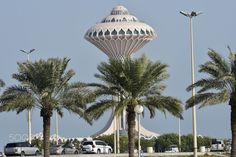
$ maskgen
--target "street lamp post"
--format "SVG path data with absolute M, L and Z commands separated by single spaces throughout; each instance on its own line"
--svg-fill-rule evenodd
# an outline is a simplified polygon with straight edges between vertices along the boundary
M 178 127 L 179 139 L 179 150 L 181 153 L 181 122 L 180 124 L 181 119 L 179 117 L 178 121 L 179 125 Z
M 140 157 L 140 115 L 143 111 L 143 107 L 140 105 L 136 105 L 134 109 L 135 111 L 138 115 L 138 157 Z
M 56 119 L 56 144 L 58 145 L 59 144 L 58 140 L 59 140 L 58 127 L 58 113 L 56 111 L 55 115 Z
M 180 11 L 181 14 L 189 18 L 190 20 L 190 39 L 191 55 L 191 70 L 192 80 L 192 84 L 196 83 L 195 82 L 195 77 L 194 73 L 195 75 L 194 69 L 195 69 L 194 65 L 195 65 L 194 61 L 194 57 L 193 42 L 193 33 L 192 18 L 197 16 L 201 14 L 202 14 L 202 12 L 198 12 L 192 11 L 191 13 L 187 13 L 182 11 Z M 194 105 L 192 109 L 193 125 L 193 141 L 194 157 L 197 157 L 197 134 L 196 117 L 196 108 Z M 195 88 L 193 88 L 192 91 L 192 97 L 196 96 L 195 95 Z
M 28 141 L 31 145 L 31 137 L 32 139 L 31 130 L 31 110 L 28 110 Z M 22 52 L 26 54 L 27 54 L 27 61 L 31 60 L 30 59 L 29 56 L 34 50 L 35 52 L 35 49 L 31 49 L 30 51 L 19 50 Z

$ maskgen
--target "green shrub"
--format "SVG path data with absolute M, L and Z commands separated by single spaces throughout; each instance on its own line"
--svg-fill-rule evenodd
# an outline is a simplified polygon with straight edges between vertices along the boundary
M 156 148 L 156 150 L 158 149 L 160 151 L 164 151 L 171 145 L 177 145 L 178 147 L 179 139 L 178 134 L 171 133 L 169 134 L 164 134 L 158 137 L 158 139 L 157 139 L 155 144 Z
M 158 137 L 158 139 L 156 141 L 156 147 L 160 147 L 161 151 L 165 151 L 170 145 L 177 145 L 180 149 L 179 142 L 179 138 L 178 134 L 175 134 L 172 133 L 168 134 L 164 134 Z M 192 134 L 187 134 L 189 135 L 185 135 L 181 136 L 181 148 L 180 150 L 184 152 L 189 152 L 193 151 L 193 138 Z M 197 138 L 198 148 L 198 149 L 202 146 L 210 147 L 212 139 L 210 137 L 200 136 Z
M 145 152 L 147 152 L 147 147 L 153 147 L 154 148 L 155 147 L 155 143 L 156 139 L 154 138 L 149 140 L 147 139 L 141 138 L 140 141 L 141 149 Z M 136 140 L 136 147 L 138 147 L 138 140 Z

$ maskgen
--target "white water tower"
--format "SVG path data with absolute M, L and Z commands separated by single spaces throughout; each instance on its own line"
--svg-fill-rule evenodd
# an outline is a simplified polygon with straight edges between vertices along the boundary
M 84 38 L 93 44 L 102 51 L 110 58 L 119 59 L 123 59 L 129 57 L 134 53 L 141 48 L 147 43 L 155 38 L 156 34 L 152 27 L 143 22 L 139 21 L 135 16 L 129 14 L 128 10 L 123 6 L 119 5 L 112 9 L 111 13 L 106 17 L 99 23 L 93 26 L 87 31 Z M 122 130 L 126 130 L 126 116 L 125 110 L 117 122 L 116 120 L 111 117 L 104 128 L 91 136 L 105 135 L 114 133 L 117 128 L 122 131 Z M 140 128 L 141 136 L 144 136 L 148 138 L 159 136 L 159 134 L 149 131 L 141 126 Z M 114 129 L 114 125 L 116 126 Z M 137 131 L 137 125 L 136 128 Z

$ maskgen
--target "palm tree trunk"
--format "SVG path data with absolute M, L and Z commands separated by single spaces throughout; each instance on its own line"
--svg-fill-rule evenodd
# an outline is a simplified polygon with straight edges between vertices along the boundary
M 50 155 L 49 149 L 50 145 L 50 123 L 51 117 L 47 115 L 44 115 L 43 118 L 43 135 L 44 139 L 43 142 L 44 146 L 43 144 L 44 152 L 44 157 L 49 157 Z
M 236 104 L 234 103 L 235 104 L 231 104 L 231 124 L 232 140 L 231 157 L 236 157 Z
M 135 139 L 135 113 L 134 111 L 130 111 L 130 109 L 127 116 L 128 128 L 128 141 L 129 153 L 129 157 L 134 157 L 134 153 Z

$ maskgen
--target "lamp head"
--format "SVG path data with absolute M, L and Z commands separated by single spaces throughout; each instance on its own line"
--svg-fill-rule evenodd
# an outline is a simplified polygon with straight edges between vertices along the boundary
M 36 50 L 34 49 L 29 50 L 31 51 L 26 51 L 21 49 L 20 51 L 24 53 L 29 54 L 33 52 L 34 51 Z
M 202 12 L 198 12 L 192 11 L 191 13 L 187 13 L 183 11 L 180 11 L 181 14 L 185 16 L 190 18 L 195 17 L 201 14 L 202 14 Z
M 193 11 L 191 12 L 191 16 L 197 16 L 197 13 Z
M 134 109 L 135 112 L 139 114 L 143 112 L 143 106 L 139 105 L 136 105 Z
M 180 11 L 181 14 L 188 17 L 189 15 L 189 14 L 183 11 Z
M 193 16 L 197 16 L 201 14 L 202 14 L 202 12 L 198 12 L 192 11 L 191 14 L 192 18 Z
M 35 51 L 35 49 L 32 49 L 28 52 L 32 53 L 31 52 Z
M 26 51 L 22 50 L 20 50 L 21 52 L 26 53 Z

